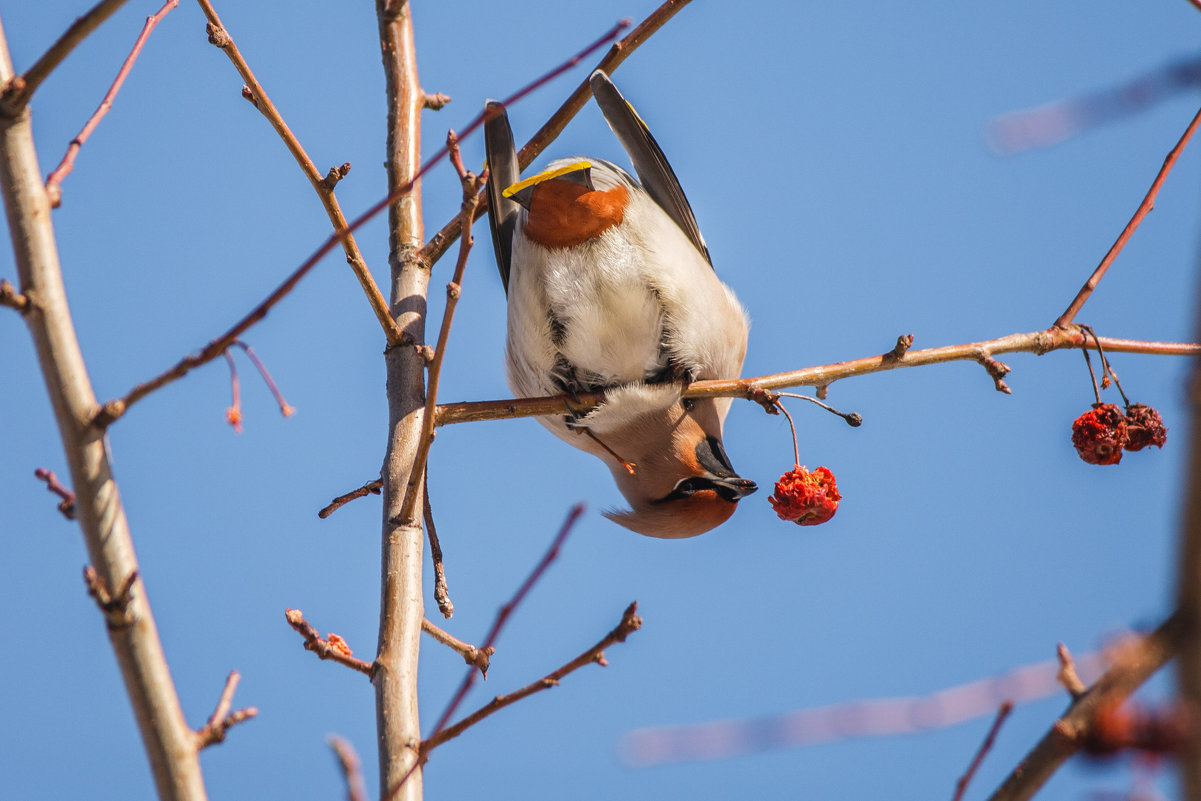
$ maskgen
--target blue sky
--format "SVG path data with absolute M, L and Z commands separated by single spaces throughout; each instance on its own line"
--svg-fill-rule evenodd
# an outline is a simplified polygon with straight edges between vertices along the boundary
M 1185 360 L 1118 354 L 1114 363 L 1130 396 L 1160 408 L 1171 431 L 1167 447 L 1104 469 L 1080 463 L 1070 445 L 1070 422 L 1093 401 L 1082 358 L 1069 353 L 1006 356 L 1013 396 L 1002 396 L 974 363 L 898 371 L 836 383 L 830 402 L 865 416 L 858 430 L 796 401 L 802 462 L 834 470 L 845 500 L 829 525 L 803 529 L 776 520 L 766 490 L 793 461 L 786 421 L 736 403 L 724 437 L 733 465 L 763 486 L 725 526 L 692 541 L 642 539 L 599 515 L 621 500 L 604 467 L 525 420 L 447 427 L 431 454 L 430 488 L 457 612 L 450 631 L 478 640 L 578 500 L 590 508 L 556 563 L 503 634 L 488 680 L 465 709 L 541 676 L 600 638 L 636 598 L 646 624 L 600 668 L 585 669 L 437 750 L 425 773 L 431 800 L 480 792 L 520 798 L 947 798 L 990 723 L 988 718 L 925 734 L 774 751 L 723 761 L 634 769 L 617 760 L 618 738 L 637 727 L 757 716 L 857 699 L 923 694 L 1053 657 L 1056 641 L 1090 652 L 1118 629 L 1156 624 L 1171 606 L 1183 453 Z M 981 136 L 991 116 L 1117 84 L 1195 52 L 1199 12 L 1183 0 L 1142 3 L 1051 1 L 1037 4 L 691 4 L 614 75 L 655 133 L 687 191 L 720 274 L 737 292 L 753 318 L 747 376 L 877 354 L 911 331 L 922 348 L 1045 328 L 1057 317 L 1121 230 L 1201 100 L 1194 90 L 1054 148 L 998 159 Z M 324 737 L 335 732 L 356 744 L 375 788 L 374 695 L 366 679 L 308 655 L 282 616 L 292 606 L 370 659 L 378 614 L 379 499 L 360 500 L 321 522 L 318 508 L 378 473 L 386 422 L 381 335 L 351 273 L 332 255 L 247 337 L 298 413 L 286 420 L 244 363 L 245 433 L 227 427 L 228 370 L 216 361 L 141 403 L 111 429 L 112 452 L 149 592 L 188 719 L 203 724 L 231 667 L 244 673 L 237 700 L 261 713 L 201 758 L 212 797 L 338 798 L 343 786 Z M 319 203 L 271 128 L 240 96 L 241 79 L 206 38 L 200 9 L 185 0 L 156 30 L 110 114 L 84 149 L 54 217 L 73 312 L 98 395 L 112 398 L 200 347 L 252 307 L 330 233 Z M 0 761 L 11 797 L 152 798 L 153 788 L 100 616 L 82 589 L 83 544 L 31 474 L 66 467 L 27 334 L 17 314 L 0 314 L 0 488 L 6 565 L 0 600 L 9 613 Z M 217 11 L 318 167 L 353 163 L 337 194 L 350 216 L 384 196 L 383 88 L 373 7 L 303 1 L 222 3 Z M 455 101 L 423 119 L 427 153 L 476 114 L 486 97 L 504 97 L 625 17 L 642 19 L 656 3 L 415 3 L 422 85 Z M 1192 338 L 1201 150 L 1182 156 L 1150 216 L 1080 316 L 1104 335 L 1174 341 Z M 33 101 L 42 172 L 49 172 L 102 95 L 155 3 L 132 0 L 56 72 Z M 443 401 L 507 397 L 502 368 L 504 301 L 485 228 L 479 225 L 440 390 Z M 88 4 L 0 0 L 0 12 L 18 70 L 28 66 Z M 1058 697 L 1018 708 L 967 796 L 984 798 L 1065 706 Z M 463 673 L 459 658 L 427 642 L 421 670 L 423 719 L 428 730 Z M 625 158 L 595 108 L 588 107 L 546 154 Z M 1046 797 L 1129 788 L 1128 771 L 1081 762 L 1059 772 Z M 509 110 L 523 142 L 587 73 L 585 65 Z M 457 211 L 459 184 L 446 165 L 425 181 L 425 221 L 431 234 Z M 378 282 L 387 283 L 386 229 L 373 221 L 358 238 Z M 450 260 L 436 266 L 430 331 L 436 331 Z M 463 144 L 469 165 L 483 161 L 479 137 Z M 11 254 L 2 249 L 0 277 L 15 279 Z

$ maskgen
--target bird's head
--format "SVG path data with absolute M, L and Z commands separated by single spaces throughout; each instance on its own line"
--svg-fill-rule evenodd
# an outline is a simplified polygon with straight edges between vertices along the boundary
M 725 522 L 733 513 L 739 499 L 757 490 L 755 482 L 740 477 L 733 469 L 722 445 L 722 411 L 729 405 L 710 399 L 677 399 L 670 406 L 638 415 L 604 436 L 603 442 L 622 459 L 632 464 L 632 470 L 611 457 L 605 459 L 631 509 L 605 513 L 609 519 L 640 534 L 663 538 L 683 538 L 699 535 Z

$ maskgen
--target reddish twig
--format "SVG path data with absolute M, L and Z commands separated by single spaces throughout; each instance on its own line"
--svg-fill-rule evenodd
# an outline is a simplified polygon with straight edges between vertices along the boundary
M 382 479 L 375 479 L 354 490 L 336 497 L 325 507 L 318 512 L 319 518 L 324 519 L 328 517 L 335 511 L 351 501 L 371 494 L 379 495 L 382 487 Z
M 201 749 L 224 741 L 228 730 L 235 725 L 257 716 L 258 710 L 254 707 L 248 707 L 231 712 L 232 700 L 241 676 L 236 670 L 230 672 L 215 709 L 204 727 L 196 731 L 197 748 Z
M 27 104 L 38 87 L 78 44 L 122 6 L 126 0 L 103 0 L 77 19 L 31 67 L 20 75 L 12 77 L 0 92 L 0 113 L 14 118 Z
M 48 177 L 45 184 L 46 191 L 52 207 L 56 208 L 61 205 L 61 182 L 72 170 L 78 153 L 91 134 L 110 109 L 114 100 L 151 33 L 163 17 L 178 5 L 178 0 L 167 0 L 157 12 L 147 17 L 143 28 L 110 87 L 104 96 L 99 106 L 70 144 L 61 162 Z
M 961 801 L 971 781 L 983 760 L 992 747 L 1001 727 L 1013 708 L 1013 702 L 1006 700 L 1000 706 L 996 716 L 985 738 L 963 776 L 957 781 L 956 788 L 952 801 Z
M 1040 355 L 1054 350 L 1088 346 L 1088 337 L 1077 327 L 1053 328 L 1047 330 L 1016 334 L 985 341 L 918 350 L 909 350 L 903 359 L 890 358 L 891 353 L 763 376 L 739 379 L 695 381 L 683 389 L 683 397 L 749 397 L 756 389 L 771 390 L 802 386 L 827 386 L 837 380 L 889 370 L 966 360 L 980 362 L 983 354 L 1026 352 Z M 582 393 L 575 397 L 558 396 L 444 404 L 437 408 L 437 426 L 471 421 L 503 419 L 560 414 L 569 399 L 575 409 L 582 411 L 593 408 L 604 400 L 603 393 Z M 1201 344 L 1187 343 L 1153 342 L 1099 337 L 1107 351 L 1181 356 L 1201 354 Z
M 518 152 L 519 165 L 523 170 L 560 134 L 570 120 L 581 110 L 591 94 L 590 85 L 587 76 L 548 120 Z M 600 69 L 610 74 L 644 42 L 691 0 L 667 0 L 618 42 L 614 44 L 593 69 Z M 421 258 L 429 265 L 436 263 L 459 235 L 462 229 L 461 213 L 443 226 L 421 249 Z M 479 201 L 474 213 L 477 217 L 483 214 L 487 205 L 485 197 L 480 192 Z M 513 102 L 512 98 L 503 102 L 507 104 Z
M 337 244 L 378 214 L 412 191 L 422 177 L 448 154 L 448 148 L 444 146 L 428 160 L 409 180 L 329 237 L 265 299 L 227 331 L 208 343 L 199 353 L 183 358 L 172 367 L 154 378 L 135 387 L 122 398 L 105 403 L 93 421 L 95 425 L 106 427 L 124 414 L 130 406 L 157 390 L 218 357 L 247 330 L 266 316 L 270 310 L 292 290 Z M 508 98 L 505 102 L 512 103 L 578 63 L 585 56 L 614 38 L 627 23 L 623 22 L 571 59 Z M 482 125 L 485 116 L 482 112 L 463 129 L 463 137 Z M 404 344 L 407 340 L 402 336 L 399 343 Z
M 295 408 L 288 404 L 265 366 L 250 346 L 240 340 L 233 343 L 237 347 L 241 348 L 257 370 L 264 381 L 280 409 L 281 414 L 285 417 L 289 417 L 295 413 Z
M 619 624 L 597 643 L 566 664 L 542 678 L 535 681 L 510 694 L 497 696 L 487 704 L 454 724 L 434 733 L 421 743 L 420 750 L 424 758 L 430 751 L 445 742 L 458 736 L 465 730 L 498 711 L 535 693 L 556 686 L 563 677 L 586 665 L 594 663 L 603 666 L 607 665 L 604 654 L 604 649 L 615 643 L 624 642 L 629 635 L 641 627 L 642 621 L 637 615 L 637 603 L 633 602 L 625 609 Z
M 230 372 L 231 394 L 231 404 L 226 411 L 227 422 L 234 427 L 235 433 L 242 434 L 242 416 L 240 396 L 240 383 L 236 364 L 232 355 L 227 348 L 223 354 Z
M 577 504 L 571 510 L 551 545 L 508 603 L 501 607 L 481 647 L 482 651 L 493 647 L 507 620 L 548 568 L 558 555 L 561 547 L 584 510 L 583 504 Z M 434 738 L 443 730 L 462 702 L 473 685 L 477 674 L 475 670 L 469 670 L 449 703 L 435 725 L 428 739 Z
M 490 657 L 495 651 L 495 647 L 478 648 L 456 638 L 427 619 L 423 619 L 422 629 L 437 641 L 451 648 L 461 655 L 468 665 L 478 669 L 482 677 L 486 679 L 488 669 L 490 665 Z
M 353 657 L 340 638 L 335 639 L 338 644 L 330 643 L 337 637 L 322 638 L 314 627 L 305 620 L 302 612 L 297 609 L 286 609 L 286 617 L 288 624 L 304 638 L 304 649 L 314 652 L 321 660 L 331 660 L 369 676 L 373 673 L 373 664 Z
M 337 758 L 347 785 L 347 801 L 368 801 L 367 793 L 360 759 L 350 742 L 344 738 L 334 735 L 329 735 L 327 741 Z
M 76 516 L 76 497 L 74 493 L 60 483 L 56 474 L 44 468 L 37 468 L 34 472 L 35 477 L 46 483 L 47 490 L 61 499 L 57 507 L 58 511 L 68 520 L 74 520 Z
M 1142 221 L 1153 208 L 1155 199 L 1163 183 L 1198 126 L 1201 125 L 1201 110 L 1199 110 L 1190 123 L 1174 148 L 1170 151 L 1145 197 L 1133 216 L 1113 245 L 1070 304 L 1054 323 L 1054 327 L 1064 327 L 1070 324 L 1088 299 L 1104 275 Z

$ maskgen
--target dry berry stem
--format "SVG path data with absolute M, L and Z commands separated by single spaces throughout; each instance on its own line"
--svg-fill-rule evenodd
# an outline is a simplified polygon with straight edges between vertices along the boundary
M 788 420 L 792 435 L 794 447 L 794 464 L 800 465 L 799 454 L 799 447 L 794 422 L 790 414 L 779 399 L 778 396 L 775 400 L 775 404 Z

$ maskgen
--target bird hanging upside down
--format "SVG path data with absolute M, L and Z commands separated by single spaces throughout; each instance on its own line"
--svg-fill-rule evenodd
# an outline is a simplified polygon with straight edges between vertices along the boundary
M 757 490 L 755 483 L 737 476 L 722 446 L 722 427 L 731 399 L 681 398 L 685 381 L 738 378 L 747 346 L 748 320 L 734 293 L 717 278 L 691 208 L 669 164 L 648 129 L 607 76 L 598 70 L 589 78 L 595 99 L 632 162 L 640 180 L 606 160 L 579 157 L 555 161 L 544 171 L 523 181 L 504 107 L 491 101 L 485 129 L 490 219 L 498 265 L 508 298 L 507 375 L 511 390 L 520 397 L 605 391 L 605 401 L 587 414 L 538 418 L 558 437 L 606 462 L 631 509 L 606 513 L 610 519 L 640 534 L 668 538 L 693 537 L 729 519 L 739 499 Z

